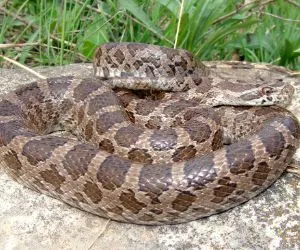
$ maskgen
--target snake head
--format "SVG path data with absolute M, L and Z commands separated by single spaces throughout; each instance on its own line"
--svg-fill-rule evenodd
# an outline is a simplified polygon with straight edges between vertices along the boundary
M 283 107 L 285 107 L 289 105 L 291 101 L 292 97 L 294 93 L 294 87 L 290 84 L 284 84 L 281 82 L 280 84 L 276 83 L 270 84 L 264 84 L 253 89 L 249 91 L 240 96 L 241 100 L 242 103 L 243 101 L 248 104 L 245 105 L 254 106 L 266 106 L 275 105 Z

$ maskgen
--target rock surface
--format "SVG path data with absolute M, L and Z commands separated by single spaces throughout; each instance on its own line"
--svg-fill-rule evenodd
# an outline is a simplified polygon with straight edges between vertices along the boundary
M 284 174 L 276 183 L 263 193 L 246 203 L 226 212 L 196 221 L 179 225 L 167 226 L 156 226 L 150 227 L 119 223 L 95 216 L 71 207 L 52 198 L 42 195 L 23 187 L 10 179 L 0 167 L 0 249 L 77 249 L 81 250 L 108 249 L 215 249 L 299 249 L 300 235 L 300 183 L 298 178 L 290 174 Z M 274 79 L 280 77 L 294 84 L 297 89 L 297 93 L 290 108 L 300 120 L 300 78 L 288 76 L 280 70 L 271 73 L 266 70 L 257 71 L 253 69 L 242 69 L 233 71 L 229 68 L 213 68 L 211 72 L 229 76 L 241 76 L 250 78 L 259 77 Z M 0 69 L 0 94 L 6 93 L 19 85 L 29 82 L 35 78 L 21 70 L 5 69 Z M 92 69 L 91 64 L 76 64 L 62 67 L 40 68 L 35 70 L 46 76 L 53 76 L 73 74 L 79 76 L 89 76 Z M 300 153 L 298 149 L 298 158 Z

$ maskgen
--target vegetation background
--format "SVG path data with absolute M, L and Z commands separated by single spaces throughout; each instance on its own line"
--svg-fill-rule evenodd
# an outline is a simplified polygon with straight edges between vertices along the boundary
M 192 52 L 201 60 L 243 60 L 255 62 L 264 62 L 284 66 L 293 70 L 300 70 L 300 0 L 151 0 L 147 1 L 139 0 L 48 0 L 0 0 L 0 55 L 30 66 L 45 65 L 58 65 L 90 61 L 95 48 L 100 44 L 113 41 L 130 41 L 157 44 L 170 47 L 184 48 Z M 9 68 L 9 62 L 0 58 L 0 66 Z

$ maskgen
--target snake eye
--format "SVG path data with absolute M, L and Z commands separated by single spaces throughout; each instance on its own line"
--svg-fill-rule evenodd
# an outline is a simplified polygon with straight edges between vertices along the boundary
M 270 87 L 263 87 L 262 90 L 261 89 L 263 95 L 267 95 L 268 96 L 272 94 L 273 93 L 273 89 Z

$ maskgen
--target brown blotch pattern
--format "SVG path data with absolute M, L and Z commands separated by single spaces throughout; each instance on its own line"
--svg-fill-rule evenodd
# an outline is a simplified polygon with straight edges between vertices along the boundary
M 197 93 L 207 93 L 211 90 L 212 86 L 213 79 L 208 77 L 201 77 L 201 81 L 198 87 L 197 88 Z
M 112 208 L 107 208 L 108 211 L 119 215 L 122 215 L 123 211 L 123 208 L 118 206 L 116 206 Z
M 125 58 L 125 57 L 122 51 L 118 49 L 115 53 L 114 55 L 119 64 L 122 64 Z
M 4 154 L 3 159 L 7 167 L 8 167 L 13 171 L 16 176 L 19 176 L 20 170 L 22 169 L 22 165 L 18 158 L 18 157 L 17 153 L 13 150 L 11 150 Z
M 136 106 L 136 110 L 135 108 L 137 114 L 145 116 L 148 115 L 153 112 L 156 107 L 157 107 L 157 103 L 152 101 L 143 100 L 139 102 L 138 102 Z
M 51 184 L 57 189 L 59 189 L 61 185 L 65 180 L 65 177 L 59 174 L 59 173 L 56 168 L 57 166 L 53 164 L 51 164 L 50 167 L 50 169 L 47 169 L 39 173 L 44 180 L 45 181 Z
M 85 135 L 85 139 L 88 141 L 92 138 L 93 134 L 93 121 L 91 120 L 89 120 L 85 127 L 84 133 Z
M 182 99 L 181 99 L 176 102 L 171 104 L 163 109 L 163 113 L 169 115 L 171 117 L 173 117 L 182 111 L 187 108 L 193 107 L 194 106 L 199 104 L 194 103 L 194 102 Z
M 271 170 L 271 169 L 266 162 L 262 162 L 258 164 L 257 169 L 254 173 L 252 177 L 252 182 L 257 185 L 262 186 L 267 179 L 268 175 L 268 174 Z
M 154 221 L 155 219 L 153 215 L 147 214 L 145 214 L 140 217 L 138 218 L 142 221 Z
M 196 199 L 196 196 L 188 191 L 184 191 L 184 192 L 179 193 L 176 198 L 172 203 L 172 208 L 178 211 L 183 212 L 187 210 L 193 203 Z
M 269 153 L 270 157 L 275 157 L 273 158 L 277 159 L 280 157 L 285 145 L 285 141 L 284 137 L 281 132 L 277 131 L 273 126 L 267 125 L 258 133 L 258 134 L 261 140 L 262 141 L 267 152 Z
M 76 180 L 87 172 L 89 164 L 96 154 L 97 154 L 98 150 L 91 146 L 86 144 L 79 144 L 75 146 L 66 154 L 62 163 L 64 167 L 70 175 L 74 181 L 75 180 Z
M 154 208 L 150 210 L 151 212 L 158 215 L 163 213 L 163 210 L 161 209 Z
M 154 130 L 154 131 L 149 140 L 150 140 L 150 144 L 152 148 L 156 151 L 164 151 L 172 149 L 176 146 L 177 142 L 177 134 L 175 130 L 170 128 L 171 129 L 159 130 Z
M 89 101 L 88 110 L 88 114 L 91 115 L 95 114 L 98 110 L 103 109 L 101 108 L 117 105 L 121 105 L 120 101 L 119 100 L 115 94 L 113 92 L 109 91 L 98 95 Z
M 103 188 L 110 190 L 114 190 L 119 187 L 124 183 L 126 175 L 130 167 L 130 161 L 127 160 L 114 155 L 110 155 L 106 157 L 106 158 L 99 167 L 98 171 L 97 172 L 97 177 L 98 181 L 102 183 Z
M 191 159 L 186 162 L 184 166 L 184 178 L 187 183 L 191 187 L 195 190 L 201 189 L 205 188 L 205 185 L 215 180 L 217 176 L 217 173 L 215 167 L 214 159 L 214 155 L 213 153 L 209 153 L 197 159 Z
M 33 83 L 23 86 L 17 90 L 16 89 L 15 93 L 19 99 L 19 100 L 25 104 L 27 108 L 31 108 L 33 104 L 38 103 L 43 103 L 44 99 L 44 95 L 40 88 L 38 86 L 36 82 L 33 82 Z
M 130 123 L 127 127 L 123 127 L 118 130 L 115 135 L 115 137 L 114 137 L 117 144 L 123 147 L 129 147 L 135 143 L 136 143 L 139 137 L 144 131 L 143 129 L 135 125 L 131 124 Z
M 211 108 L 202 107 L 204 108 L 199 107 L 201 108 L 196 108 L 187 110 L 184 115 L 184 119 L 186 120 L 190 120 L 196 117 L 200 116 L 205 118 L 209 118 L 219 124 L 220 124 L 220 116 Z
M 140 67 L 143 66 L 143 62 L 140 60 L 135 60 L 134 64 L 133 62 L 133 66 L 134 66 L 136 70 L 139 70 Z
M 73 79 L 74 79 L 74 76 L 61 76 L 57 77 L 47 78 L 48 87 L 53 98 L 57 99 L 62 97 L 68 89 L 71 84 Z
M 86 195 L 91 199 L 93 203 L 99 203 L 102 199 L 102 193 L 97 184 L 88 181 L 84 184 L 84 188 L 83 190 Z
M 147 205 L 143 203 L 138 201 L 135 197 L 135 193 L 131 190 L 129 188 L 128 192 L 122 192 L 120 196 L 120 200 L 122 205 L 127 209 L 131 211 L 131 212 L 135 214 L 139 213 L 139 211 L 143 208 L 147 206 Z
M 78 124 L 79 126 L 82 122 L 84 118 L 85 114 L 85 106 L 80 106 L 80 109 L 79 107 L 77 115 L 78 119 Z
M 300 139 L 300 124 L 297 120 L 297 118 L 293 117 L 283 117 L 281 118 L 276 118 L 276 120 L 284 125 L 293 135 L 296 139 Z
M 147 123 L 145 124 L 145 128 L 146 127 L 150 129 L 160 129 L 161 125 L 162 122 L 161 117 L 153 116 L 149 118 Z
M 126 121 L 127 121 L 122 111 L 117 111 L 113 112 L 108 112 L 101 115 L 99 117 L 96 122 L 96 129 L 98 133 L 98 134 L 102 134 L 106 132 L 109 128 L 118 123 L 120 123 Z
M 24 128 L 24 124 L 20 121 L 11 121 L 4 123 L 0 123 L 0 146 L 9 144 L 14 137 L 19 136 L 21 136 L 32 137 L 36 135 L 34 133 L 23 129 Z
M 125 111 L 126 113 L 128 118 L 131 123 L 135 123 L 135 117 L 133 112 L 127 110 Z
M 201 143 L 205 141 L 210 137 L 212 132 L 209 125 L 202 122 L 193 119 L 186 122 L 183 127 L 188 133 L 193 141 L 196 141 L 197 143 Z
M 108 139 L 103 139 L 103 140 L 99 142 L 99 149 L 101 149 L 109 153 L 113 153 L 114 151 L 114 147 L 112 142 Z
M 150 154 L 149 153 L 148 154 L 146 149 L 142 149 L 134 148 L 128 152 L 128 159 L 132 160 L 133 162 L 144 163 L 149 164 L 153 162 L 153 159 L 152 159 Z
M 232 174 L 241 174 L 253 168 L 254 166 L 255 157 L 252 148 L 251 142 L 248 140 L 242 140 L 227 147 L 225 147 L 226 151 L 226 157 L 229 169 Z
M 82 101 L 86 99 L 87 96 L 98 89 L 103 86 L 103 85 L 99 79 L 95 78 L 84 78 L 79 85 L 75 87 L 73 95 L 74 99 L 78 101 Z
M 227 89 L 234 92 L 242 92 L 253 88 L 254 87 L 250 84 L 247 84 L 235 83 L 231 81 L 226 80 L 219 83 L 218 86 L 221 89 Z
M 20 107 L 14 104 L 7 100 L 1 100 L 0 103 L 0 116 L 19 116 L 21 113 Z
M 235 190 L 237 186 L 238 185 L 234 182 L 231 182 L 229 178 L 224 177 L 218 181 L 218 185 L 215 189 L 214 187 L 214 195 L 217 197 L 223 198 L 228 196 L 232 194 Z
M 176 150 L 172 156 L 173 161 L 176 162 L 190 159 L 194 157 L 196 155 L 197 151 L 193 145 L 188 145 L 190 146 L 186 146 L 180 147 L 177 149 Z
M 223 134 L 222 129 L 219 129 L 215 132 L 214 137 L 215 138 L 213 138 L 211 146 L 213 151 L 214 151 L 222 147 L 223 143 Z
M 76 192 L 75 194 L 74 192 L 74 194 L 76 198 L 75 201 L 77 199 L 79 202 L 84 203 L 88 203 L 81 193 Z
M 145 164 L 142 168 L 140 172 L 139 181 L 139 188 L 142 192 L 146 192 L 146 195 L 150 197 L 152 200 L 152 204 L 156 204 L 160 203 L 159 198 L 159 197 L 163 192 L 168 190 L 169 186 L 172 184 L 172 180 L 171 165 L 169 164 L 155 164 L 149 165 Z
M 25 156 L 30 164 L 35 165 L 42 161 L 42 162 L 47 160 L 48 159 L 49 159 L 52 154 L 52 153 L 56 148 L 64 145 L 67 141 L 67 139 L 61 137 L 53 136 L 47 136 L 47 137 L 37 140 L 32 140 L 27 143 L 24 145 L 22 154 Z

